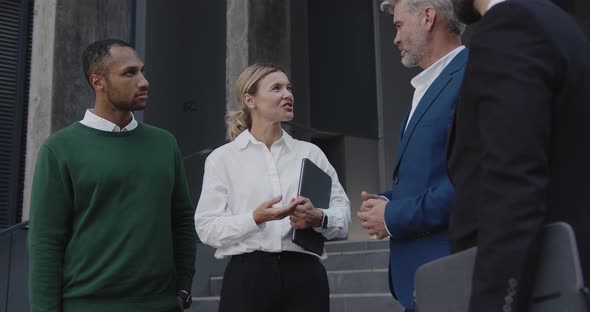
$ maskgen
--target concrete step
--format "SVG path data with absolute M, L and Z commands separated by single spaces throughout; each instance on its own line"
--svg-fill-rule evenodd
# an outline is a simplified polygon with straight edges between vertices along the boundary
M 185 311 L 196 312 L 218 312 L 219 304 L 219 297 L 193 297 L 193 301 L 190 309 L 185 310 Z
M 327 259 L 322 261 L 327 271 L 357 270 L 378 269 L 388 269 L 389 253 L 389 248 L 385 249 L 377 249 L 354 251 L 330 252 Z
M 332 271 L 327 272 L 330 290 L 330 294 L 349 294 L 356 293 L 360 294 L 373 293 L 384 293 L 389 292 L 388 279 L 388 273 L 387 269 L 368 269 L 366 270 L 354 270 Z M 210 296 L 220 296 L 223 278 L 219 276 L 210 278 Z
M 330 312 L 361 312 L 372 311 L 403 312 L 404 308 L 395 300 L 389 292 L 385 293 L 352 294 L 346 294 L 330 295 Z
M 378 240 L 374 240 L 362 241 L 333 241 L 325 243 L 325 248 L 328 253 L 338 252 L 353 251 L 359 251 L 379 249 L 385 249 L 389 248 L 389 239 L 382 240 Z
M 356 312 L 377 311 L 402 312 L 403 309 L 398 302 L 393 299 L 390 293 L 366 293 L 364 294 L 334 294 L 330 295 L 330 312 Z M 214 312 L 218 311 L 219 297 L 194 297 L 191 309 L 186 311 L 210 312 Z

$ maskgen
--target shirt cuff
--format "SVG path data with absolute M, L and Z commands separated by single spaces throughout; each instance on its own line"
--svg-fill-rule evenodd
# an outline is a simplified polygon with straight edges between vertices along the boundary
M 392 238 L 392 235 L 389 229 L 388 228 L 385 216 L 384 217 L 384 225 L 387 232 L 390 238 L 391 236 Z M 388 202 L 390 201 L 386 198 L 385 197 L 386 202 Z M 386 204 L 385 209 L 387 209 L 387 205 Z M 382 195 L 381 197 L 383 197 Z
M 256 224 L 256 222 L 253 215 L 253 212 L 249 214 L 245 214 L 247 215 L 247 217 L 245 221 L 245 225 L 247 229 L 247 233 L 252 232 L 259 230 L 264 230 L 266 226 L 266 222 L 264 222 L 260 224 Z
M 387 202 L 389 202 L 389 199 L 386 197 L 382 195 L 380 195 L 380 198 L 386 201 Z
M 313 227 L 314 230 L 319 231 L 323 230 L 324 228 L 322 226 L 325 222 L 327 215 L 324 208 L 319 210 L 322 212 L 322 221 L 320 227 Z M 327 228 L 330 226 L 328 225 L 325 227 Z

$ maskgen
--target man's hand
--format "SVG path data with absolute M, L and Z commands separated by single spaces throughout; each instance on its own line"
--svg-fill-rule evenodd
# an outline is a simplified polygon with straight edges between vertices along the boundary
M 363 202 L 368 200 L 371 199 L 378 199 L 385 200 L 380 195 L 366 192 L 367 191 L 362 191 L 361 193 L 361 197 L 363 201 Z
M 370 199 L 381 200 L 385 200 L 380 195 L 376 194 L 369 193 L 362 190 L 361 195 L 362 200 L 361 207 L 358 209 L 361 211 L 368 211 L 373 207 L 369 202 Z
M 282 194 L 276 197 L 259 205 L 253 212 L 253 217 L 257 225 L 266 222 L 274 220 L 279 220 L 293 213 L 300 202 L 300 200 L 291 200 L 288 206 L 279 208 L 273 208 L 272 206 L 280 202 L 282 198 Z
M 311 227 L 321 227 L 323 219 L 323 213 L 320 208 L 315 208 L 312 202 L 307 198 L 300 196 L 292 201 L 298 201 L 299 203 L 296 208 L 292 215 L 290 216 L 291 226 L 296 229 L 303 229 Z
M 385 227 L 384 216 L 385 207 L 387 202 L 378 195 L 368 193 L 363 191 L 361 194 L 363 201 L 357 215 L 361 220 L 362 227 L 366 229 L 369 235 L 375 235 L 379 239 L 387 238 L 389 235 Z

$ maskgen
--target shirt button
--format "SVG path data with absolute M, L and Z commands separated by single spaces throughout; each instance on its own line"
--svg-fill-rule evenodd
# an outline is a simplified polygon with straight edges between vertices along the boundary
M 393 183 L 396 184 L 400 183 L 399 182 L 399 180 L 398 176 L 395 176 L 393 179 Z

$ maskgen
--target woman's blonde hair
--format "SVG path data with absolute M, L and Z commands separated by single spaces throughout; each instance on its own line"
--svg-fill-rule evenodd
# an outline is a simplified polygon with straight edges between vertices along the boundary
M 243 71 L 238 78 L 236 84 L 236 94 L 238 103 L 240 104 L 241 110 L 237 111 L 230 111 L 226 114 L 227 136 L 230 141 L 232 141 L 241 133 L 252 126 L 252 121 L 251 114 L 248 107 L 244 104 L 244 97 L 246 94 L 255 95 L 258 90 L 258 85 L 261 80 L 268 75 L 274 72 L 282 72 L 286 74 L 286 70 L 280 66 L 272 64 L 261 64 L 257 63 L 250 66 Z

